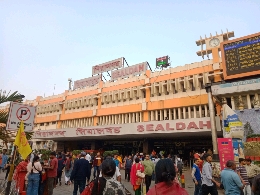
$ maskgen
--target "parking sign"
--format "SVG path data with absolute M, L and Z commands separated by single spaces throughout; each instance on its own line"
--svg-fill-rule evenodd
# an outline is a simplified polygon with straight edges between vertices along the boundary
M 11 102 L 10 105 L 9 115 L 7 123 L 6 130 L 16 130 L 19 128 L 21 120 L 22 121 L 24 121 L 24 125 L 25 131 L 29 131 L 33 130 L 34 124 L 34 120 L 36 108 L 32 106 L 29 106 L 22 104 L 14 102 Z

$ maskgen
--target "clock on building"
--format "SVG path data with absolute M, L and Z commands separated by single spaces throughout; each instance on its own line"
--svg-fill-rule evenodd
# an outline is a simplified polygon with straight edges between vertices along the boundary
M 221 41 L 217 38 L 214 38 L 209 41 L 209 45 L 212 47 L 216 47 L 219 46 L 220 42 Z

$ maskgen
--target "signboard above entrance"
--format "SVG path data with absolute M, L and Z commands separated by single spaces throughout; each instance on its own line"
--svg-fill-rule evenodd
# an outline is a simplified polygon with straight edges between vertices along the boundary
M 224 79 L 234 79 L 249 76 L 260 74 L 260 33 L 256 33 L 258 34 L 255 34 L 221 43 L 222 59 L 223 67 Z
M 113 80 L 117 80 L 119 78 L 125 78 L 131 75 L 136 75 L 141 74 L 141 73 L 146 71 L 147 69 L 147 62 L 143 62 L 143 63 L 138 64 L 128 67 L 123 68 L 118 70 L 115 70 L 111 72 L 111 79 Z
M 119 68 L 124 67 L 124 58 L 122 57 L 120 58 L 119 58 L 115 60 L 110 61 L 102 64 L 96 65 L 92 67 L 92 75 L 94 75 L 109 71 Z
M 82 88 L 88 86 L 92 86 L 98 84 L 101 80 L 102 74 L 95 76 L 79 80 L 75 81 L 74 80 L 74 85 L 73 89 L 76 90 L 74 89 Z
M 32 106 L 29 106 L 22 104 L 14 102 L 11 102 L 10 104 L 10 108 L 9 115 L 6 127 L 6 130 L 18 130 L 18 129 L 20 126 L 20 122 L 23 121 L 24 121 L 24 129 L 25 131 L 29 131 L 33 130 L 34 125 L 34 121 L 35 113 L 36 108 Z
M 125 135 L 130 136 L 141 136 L 149 134 L 159 134 L 167 136 L 170 136 L 174 134 L 183 133 L 190 133 L 211 132 L 211 123 L 209 117 L 205 117 L 203 118 L 198 118 L 175 120 L 153 121 L 145 122 L 124 124 L 120 124 L 101 126 L 84 127 L 61 129 L 57 130 L 43 130 L 35 131 L 34 138 L 39 139 L 52 139 L 52 140 L 64 138 L 77 138 L 92 139 L 96 136 L 101 136 L 103 139 L 106 136 L 121 136 Z M 219 117 L 216 117 L 216 122 L 218 131 L 221 131 Z

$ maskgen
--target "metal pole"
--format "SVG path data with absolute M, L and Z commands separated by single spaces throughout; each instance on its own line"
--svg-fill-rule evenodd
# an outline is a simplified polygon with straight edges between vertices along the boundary
M 213 150 L 213 160 L 219 160 L 218 152 L 217 139 L 217 131 L 215 117 L 215 112 L 213 100 L 212 98 L 211 83 L 207 83 L 205 86 L 206 91 L 208 95 L 208 102 L 210 115 L 211 127 L 212 138 Z

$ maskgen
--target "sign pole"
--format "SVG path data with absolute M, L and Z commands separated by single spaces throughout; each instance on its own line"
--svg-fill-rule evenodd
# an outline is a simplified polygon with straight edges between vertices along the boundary
M 10 167 L 10 171 L 8 175 L 8 179 L 7 186 L 5 191 L 5 195 L 9 195 L 10 191 L 11 185 L 12 180 L 14 171 L 14 164 L 16 157 L 17 152 L 17 148 L 18 147 L 14 146 L 14 151 L 12 157 L 12 159 Z

